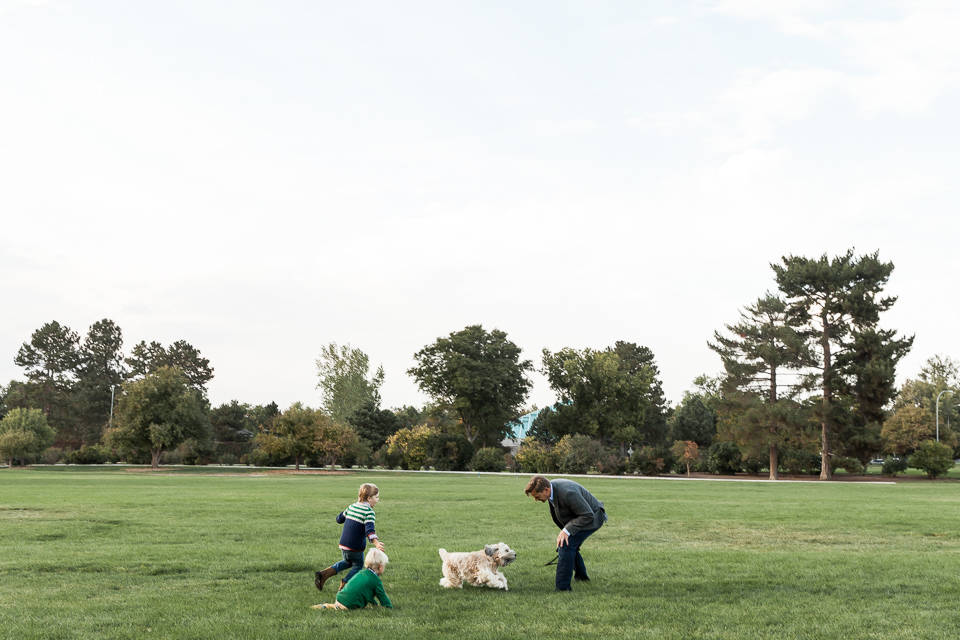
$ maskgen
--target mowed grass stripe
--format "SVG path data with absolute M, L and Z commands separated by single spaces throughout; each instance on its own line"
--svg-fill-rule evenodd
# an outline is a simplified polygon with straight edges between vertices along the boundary
M 958 636 L 960 501 L 953 483 L 916 483 L 878 486 L 845 484 L 650 482 L 597 477 L 579 480 L 608 506 L 610 520 L 583 548 L 593 581 L 569 594 L 553 594 L 552 542 L 557 534 L 546 507 L 523 495 L 525 476 L 475 476 L 357 472 L 345 475 L 148 474 L 115 469 L 100 472 L 39 469 L 0 471 L 0 627 L 8 638 L 274 638 L 357 637 L 422 638 L 438 634 L 472 638 L 954 638 Z M 332 600 L 335 590 L 319 594 L 312 585 L 312 573 L 338 559 L 336 514 L 354 500 L 362 481 L 376 482 L 382 490 L 376 525 L 392 561 L 383 580 L 396 609 L 335 614 L 308 609 L 313 603 Z M 472 550 L 502 540 L 518 552 L 518 561 L 506 569 L 511 591 L 441 589 L 438 549 Z

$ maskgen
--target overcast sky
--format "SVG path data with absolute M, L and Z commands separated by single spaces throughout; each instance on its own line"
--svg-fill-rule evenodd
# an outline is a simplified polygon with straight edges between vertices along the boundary
M 351 344 L 385 367 L 384 406 L 424 403 L 407 371 L 418 349 L 469 324 L 502 329 L 538 367 L 542 348 L 605 348 L 620 339 L 649 346 L 656 357 L 669 401 L 677 403 L 697 375 L 722 369 L 705 342 L 775 284 L 769 264 L 784 256 L 874 252 L 896 265 L 888 290 L 900 299 L 881 324 L 917 338 L 913 352 L 900 363 L 900 382 L 934 354 L 960 356 L 952 283 L 958 269 L 960 10 L 956 2 L 753 0 L 658 2 L 485 1 L 481 2 L 316 2 L 0 0 L 0 382 L 23 378 L 12 359 L 34 330 L 54 319 L 83 335 L 92 323 L 109 317 L 123 329 L 126 350 L 140 341 L 189 341 L 215 368 L 210 401 L 320 405 L 315 362 L 323 344 Z M 547 405 L 554 399 L 543 377 L 535 374 L 530 404 Z

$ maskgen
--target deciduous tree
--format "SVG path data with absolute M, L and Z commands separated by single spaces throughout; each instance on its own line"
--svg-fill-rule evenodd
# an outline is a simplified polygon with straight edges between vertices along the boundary
M 459 416 L 466 437 L 474 444 L 478 438 L 488 444 L 499 444 L 510 432 L 509 422 L 517 419 L 532 385 L 525 374 L 532 369 L 531 361 L 520 359 L 521 349 L 507 338 L 507 333 L 496 329 L 488 333 L 479 325 L 473 325 L 438 340 L 415 354 L 416 366 L 408 370 L 408 374 L 414 377 L 420 389 L 432 398 L 441 408 L 448 409 Z
M 0 458 L 9 460 L 9 468 L 13 469 L 13 459 L 32 455 L 39 456 L 55 441 L 56 433 L 48 424 L 45 416 L 41 410 L 34 409 L 14 408 L 0 422 Z
M 683 441 L 677 440 L 671 448 L 671 452 L 677 459 L 685 464 L 688 478 L 691 474 L 691 465 L 695 463 L 699 458 L 699 448 L 697 443 L 692 441 Z
M 884 450 L 899 456 L 909 455 L 925 441 L 935 439 L 935 416 L 924 407 L 911 404 L 906 404 L 895 409 L 885 422 L 881 434 Z M 951 431 L 942 430 L 940 434 L 941 440 L 952 447 L 957 445 L 957 435 Z
M 320 429 L 328 419 L 319 411 L 306 407 L 298 401 L 273 420 L 271 431 L 258 434 L 255 439 L 255 443 L 266 452 L 276 456 L 288 456 L 294 458 L 295 468 L 299 470 L 302 459 L 316 451 L 316 443 Z
M 653 439 L 644 431 L 647 406 L 651 404 L 651 387 L 654 376 L 652 368 L 635 360 L 624 362 L 613 349 L 597 351 L 588 348 L 581 351 L 566 348 L 554 353 L 544 348 L 542 359 L 543 369 L 552 389 L 557 395 L 557 402 L 552 411 L 544 412 L 542 424 L 558 438 L 567 435 L 581 434 L 599 438 L 603 442 L 618 443 L 623 457 L 629 445 Z M 636 351 L 619 342 L 622 351 Z
M 116 426 L 108 431 L 105 437 L 108 443 L 120 449 L 146 449 L 150 451 L 152 468 L 158 468 L 163 452 L 173 449 L 189 439 L 195 439 L 201 442 L 209 442 L 212 436 L 207 406 L 200 393 L 178 368 L 164 366 L 138 380 L 125 383 L 115 412 Z
M 317 388 L 321 389 L 324 410 L 334 421 L 345 423 L 353 413 L 371 402 L 379 410 L 380 404 L 379 389 L 384 381 L 384 372 L 381 365 L 371 376 L 369 358 L 364 352 L 349 345 L 339 346 L 332 342 L 322 349 L 320 357 L 316 361 L 319 379 Z
M 357 432 L 348 425 L 334 421 L 326 416 L 321 416 L 318 426 L 314 443 L 315 450 L 328 465 L 332 468 L 342 459 L 349 457 L 359 451 L 362 446 Z

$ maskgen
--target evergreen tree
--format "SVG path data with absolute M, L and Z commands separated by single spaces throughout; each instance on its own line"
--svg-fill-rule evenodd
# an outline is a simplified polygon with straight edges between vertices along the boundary
M 17 399 L 21 408 L 40 408 L 46 416 L 49 425 L 55 429 L 58 435 L 58 441 L 79 446 L 82 440 L 76 417 L 77 404 L 74 392 L 77 370 L 81 360 L 79 352 L 79 334 L 55 321 L 45 324 L 32 334 L 30 342 L 22 344 L 14 360 L 16 365 L 24 368 L 27 381 Z
M 705 404 L 700 396 L 687 393 L 680 405 L 671 417 L 670 424 L 670 438 L 674 441 L 691 441 L 696 443 L 699 447 L 708 448 L 716 435 L 718 415 Z
M 871 327 L 864 330 L 852 330 L 850 348 L 839 354 L 836 360 L 837 368 L 844 372 L 843 398 L 849 405 L 850 409 L 836 425 L 837 447 L 842 455 L 856 458 L 866 465 L 883 447 L 881 433 L 887 413 L 886 409 L 896 394 L 895 379 L 897 362 L 911 349 L 913 337 L 897 339 L 894 331 L 879 330 Z
M 130 368 L 128 379 L 138 380 L 164 367 L 175 367 L 183 373 L 192 387 L 206 397 L 207 385 L 214 377 L 214 371 L 208 359 L 202 357 L 199 351 L 188 342 L 181 340 L 175 342 L 168 348 L 164 348 L 162 344 L 154 341 L 148 344 L 144 340 L 133 347 L 131 354 L 125 361 Z
M 817 417 L 820 423 L 822 469 L 820 478 L 828 480 L 832 477 L 830 460 L 838 433 L 850 422 L 849 388 L 853 379 L 866 369 L 857 371 L 854 354 L 858 348 L 857 335 L 876 329 L 881 313 L 892 307 L 897 298 L 881 296 L 894 267 L 878 260 L 878 252 L 856 257 L 852 249 L 843 255 L 831 259 L 825 254 L 816 260 L 795 256 L 785 256 L 781 264 L 772 264 L 778 286 L 786 298 L 788 311 L 799 320 L 812 338 L 819 368 L 818 378 L 821 394 Z M 895 353 L 909 349 L 912 337 L 889 349 L 874 349 L 874 353 Z M 894 339 L 891 333 L 880 338 L 889 342 Z
M 400 419 L 393 411 L 379 409 L 372 400 L 355 411 L 346 421 L 354 428 L 359 436 L 369 442 L 373 451 L 379 450 L 383 445 L 388 437 L 404 426 Z
M 110 418 L 112 400 L 126 376 L 122 352 L 123 339 L 121 330 L 112 320 L 104 319 L 93 324 L 90 328 L 80 347 L 76 389 L 79 428 L 82 442 L 89 445 L 98 443 Z
M 799 382 L 799 370 L 814 365 L 814 360 L 804 336 L 798 329 L 799 321 L 787 313 L 786 302 L 769 293 L 754 304 L 742 310 L 740 323 L 725 326 L 728 334 L 714 333 L 714 342 L 707 345 L 721 356 L 725 372 L 721 385 L 722 397 L 718 409 L 724 419 L 722 431 L 754 455 L 765 449 L 769 457 L 770 480 L 778 479 L 779 448 L 805 426 L 805 417 L 794 397 L 803 388 Z M 784 385 L 781 376 L 792 368 L 793 377 Z

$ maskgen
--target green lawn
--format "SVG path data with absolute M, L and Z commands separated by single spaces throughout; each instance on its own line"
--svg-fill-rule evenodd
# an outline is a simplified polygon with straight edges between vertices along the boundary
M 155 474 L 116 467 L 0 470 L 0 632 L 4 638 L 435 638 L 766 638 L 955 638 L 960 636 L 960 483 L 912 482 L 899 484 L 710 482 L 596 477 L 579 480 L 607 504 L 610 520 L 583 548 L 593 582 L 566 593 L 553 593 L 552 542 L 557 534 L 545 506 L 522 495 L 527 477 L 358 472 L 341 475 L 278 475 L 216 469 Z M 309 605 L 333 599 L 313 588 L 313 572 L 338 559 L 336 514 L 353 500 L 362 481 L 373 481 L 382 488 L 377 525 L 391 559 L 383 582 L 397 609 L 342 613 L 315 611 Z M 438 547 L 470 551 L 503 540 L 518 552 L 518 561 L 506 569 L 510 591 L 441 589 Z

